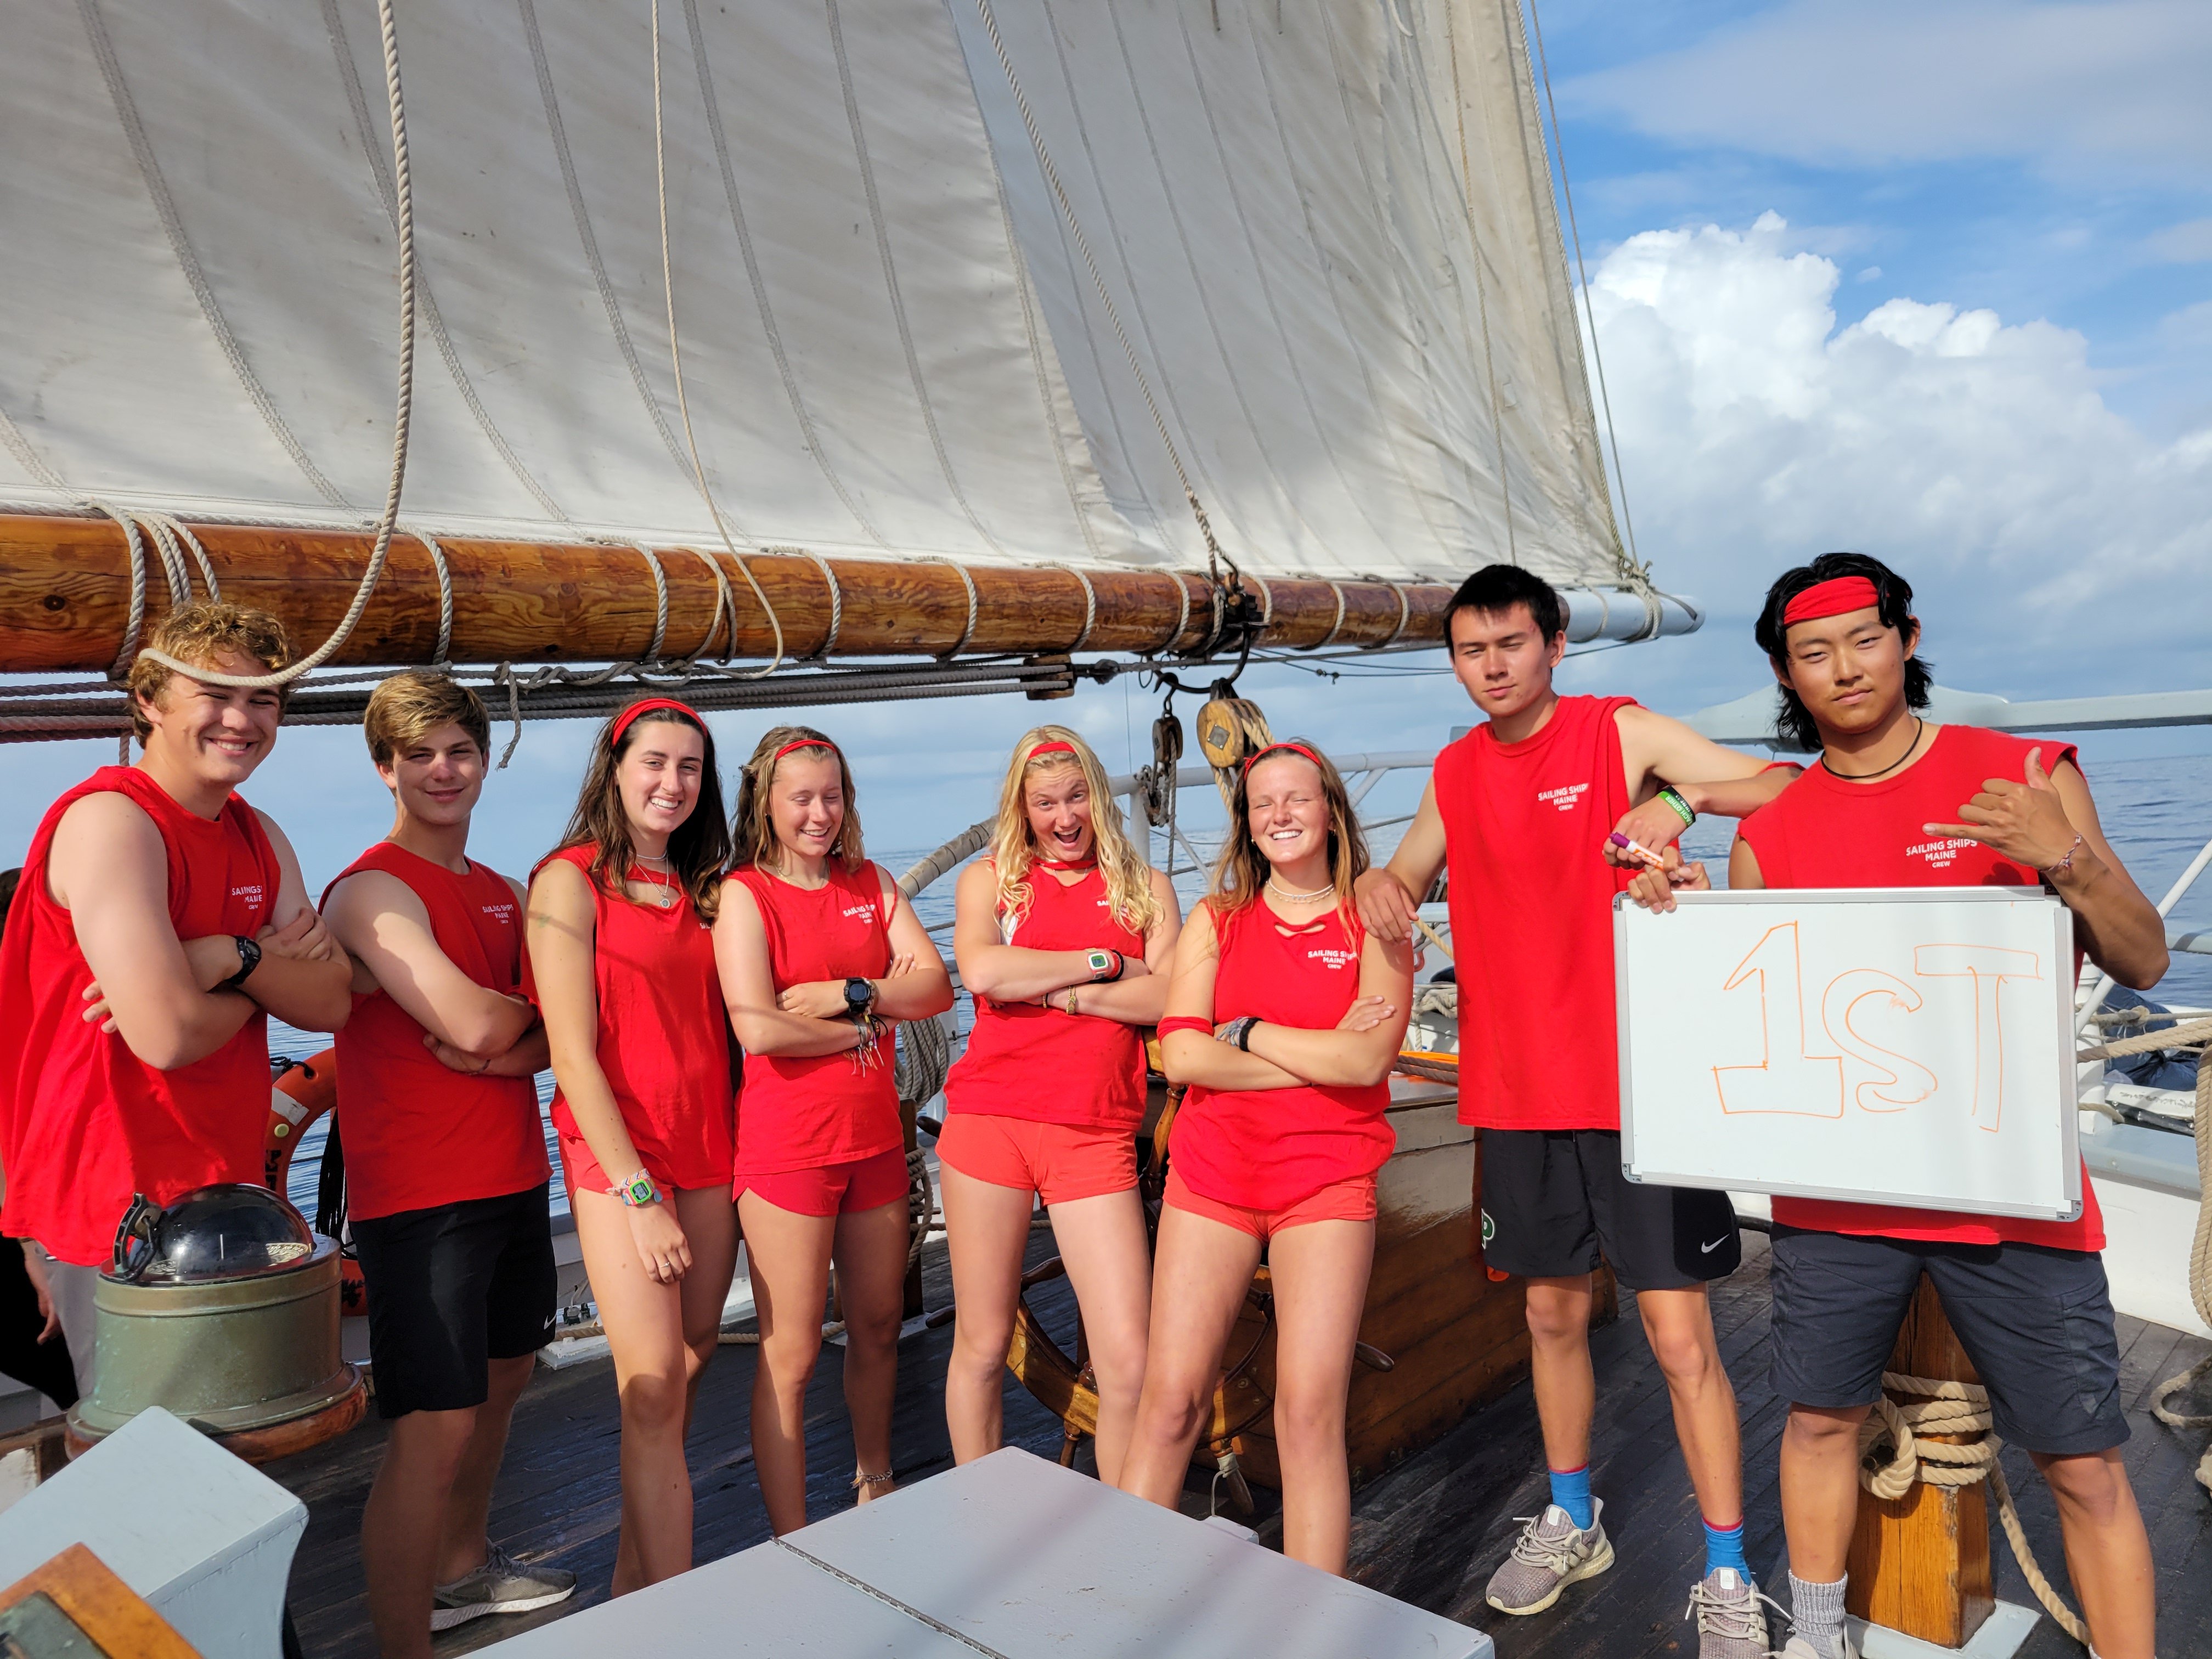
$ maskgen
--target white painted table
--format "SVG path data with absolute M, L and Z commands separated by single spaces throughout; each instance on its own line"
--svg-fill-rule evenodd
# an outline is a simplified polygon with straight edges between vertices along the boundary
M 1231 1533 L 1146 1504 L 1018 1449 L 1007 1449 L 864 1507 L 495 1645 L 500 1659 L 605 1659 L 629 1655 L 679 1659 L 690 1655 L 913 1656 L 915 1659 L 1221 1659 L 1221 1655 L 1265 1654 L 1271 1659 L 1492 1659 L 1486 1635 L 1291 1561 Z

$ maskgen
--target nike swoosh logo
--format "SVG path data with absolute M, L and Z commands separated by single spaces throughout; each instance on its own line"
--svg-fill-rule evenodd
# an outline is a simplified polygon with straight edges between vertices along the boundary
M 1724 1235 L 1720 1238 L 1700 1246 L 1701 1254 L 1710 1254 L 1727 1242 L 1729 1236 Z

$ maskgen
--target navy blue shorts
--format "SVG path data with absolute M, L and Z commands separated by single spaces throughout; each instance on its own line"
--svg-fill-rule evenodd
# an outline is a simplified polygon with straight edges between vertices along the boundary
M 1953 1329 L 1990 1395 L 1996 1434 L 2008 1443 L 2045 1455 L 2088 1455 L 2120 1445 L 2130 1436 L 2121 1402 L 2114 1318 L 2100 1255 L 2021 1243 L 1989 1245 L 1917 1242 L 1777 1226 L 1773 1229 L 1771 1378 L 1776 1395 L 1797 1405 L 1835 1408 L 1872 1405 L 1923 1272 L 1931 1279 Z

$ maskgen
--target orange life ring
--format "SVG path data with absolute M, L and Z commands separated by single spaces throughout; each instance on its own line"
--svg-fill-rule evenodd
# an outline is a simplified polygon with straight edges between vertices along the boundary
M 312 1124 L 335 1109 L 338 1097 L 336 1049 L 329 1048 L 292 1066 L 273 1083 L 270 1109 L 264 1129 L 264 1184 L 281 1195 L 287 1193 L 290 1167 L 301 1140 Z M 365 1285 L 357 1261 L 349 1255 L 342 1258 L 341 1305 L 348 1316 L 362 1316 L 368 1311 Z

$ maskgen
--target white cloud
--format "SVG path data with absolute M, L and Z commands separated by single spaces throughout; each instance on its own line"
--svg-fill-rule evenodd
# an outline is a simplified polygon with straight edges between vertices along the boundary
M 1680 143 L 1725 145 L 1826 166 L 1984 157 L 2024 157 L 2054 173 L 2097 173 L 2121 162 L 2138 170 L 2200 179 L 2212 157 L 2212 7 L 2201 0 L 2109 0 L 2103 3 L 2048 3 L 2048 0 L 1792 0 L 1680 50 L 1575 79 L 1561 89 L 1570 108 L 1620 119 L 1644 132 Z
M 2202 218 L 2176 224 L 2159 231 L 2147 240 L 2147 247 L 2153 258 L 2166 263 L 2183 264 L 2212 262 L 2212 218 Z
M 1593 275 L 1593 302 L 1640 541 L 1664 583 L 1696 594 L 1722 613 L 1747 614 L 1773 574 L 1823 549 L 1855 546 L 1895 562 L 1923 593 L 1923 616 L 1947 619 L 1934 654 L 1993 690 L 2008 681 L 2029 694 L 2204 682 L 2201 644 L 2212 605 L 2212 429 L 2160 446 L 2104 404 L 2082 336 L 2042 321 L 2007 324 L 1994 313 L 1893 297 L 1840 330 L 1832 305 L 1841 274 L 1830 260 L 1800 249 L 1786 223 L 1771 213 L 1741 233 L 1718 228 L 1642 233 L 1614 249 Z M 2070 659 L 2059 677 L 2034 665 L 2069 642 L 2101 647 L 2094 660 Z

